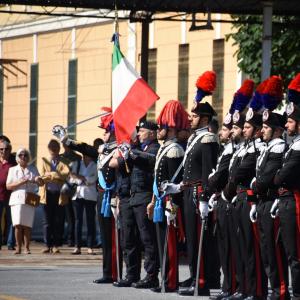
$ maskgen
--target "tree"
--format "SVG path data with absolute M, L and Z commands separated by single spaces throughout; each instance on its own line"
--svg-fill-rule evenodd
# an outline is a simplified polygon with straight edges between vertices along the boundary
M 273 16 L 272 41 L 271 75 L 279 75 L 283 78 L 286 88 L 290 81 L 296 74 L 300 72 L 300 31 L 298 30 L 300 22 L 300 17 L 283 16 Z M 232 15 L 233 20 L 237 22 L 232 25 L 233 33 L 228 34 L 226 37 L 227 42 L 231 37 L 233 40 L 233 45 L 239 46 L 235 54 L 238 60 L 238 65 L 241 70 L 257 83 L 259 83 L 261 79 L 262 57 L 262 39 L 263 33 L 262 16 L 238 15 Z

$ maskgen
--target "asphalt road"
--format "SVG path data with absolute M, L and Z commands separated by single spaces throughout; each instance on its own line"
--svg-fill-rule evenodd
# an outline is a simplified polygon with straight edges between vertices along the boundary
M 139 290 L 132 288 L 115 288 L 111 284 L 101 285 L 94 284 L 92 280 L 102 276 L 102 271 L 100 249 L 93 255 L 84 254 L 77 256 L 70 255 L 72 248 L 63 247 L 60 254 L 41 254 L 42 245 L 34 242 L 31 247 L 32 254 L 28 255 L 23 254 L 19 255 L 15 255 L 3 247 L 0 253 L 0 300 L 68 300 L 66 299 L 87 300 L 115 299 L 118 300 L 149 300 L 155 299 L 159 300 L 178 299 L 186 299 L 186 297 L 182 297 L 175 293 L 161 294 L 154 293 L 149 290 Z M 185 264 L 180 267 L 180 279 L 183 280 L 188 277 L 188 268 Z M 198 299 L 208 299 L 208 297 L 198 297 Z M 214 290 L 213 295 L 218 291 Z

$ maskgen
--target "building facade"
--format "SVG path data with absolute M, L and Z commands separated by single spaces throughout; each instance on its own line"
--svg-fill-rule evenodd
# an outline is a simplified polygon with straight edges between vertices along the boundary
M 111 106 L 111 70 L 112 48 L 111 37 L 114 30 L 113 20 L 100 18 L 44 17 L 12 16 L 1 14 L 0 49 L 1 68 L 0 73 L 0 133 L 7 135 L 11 139 L 14 150 L 21 146 L 29 147 L 39 166 L 40 158 L 47 153 L 47 143 L 52 137 L 51 130 L 54 125 L 60 124 L 66 126 L 100 113 L 101 106 Z M 147 117 L 153 120 L 168 99 L 179 99 L 188 110 L 191 108 L 195 93 L 195 82 L 202 72 L 213 69 L 217 74 L 217 89 L 214 95 L 208 99 L 218 112 L 220 121 L 227 111 L 233 95 L 241 83 L 241 78 L 234 55 L 236 48 L 232 46 L 232 41 L 225 42 L 225 35 L 231 32 L 231 24 L 213 23 L 214 30 L 189 31 L 190 23 L 183 18 L 180 22 L 155 21 L 149 24 L 149 59 L 148 82 L 161 98 L 149 112 Z M 120 19 L 119 26 L 121 51 L 139 72 L 141 67 L 141 24 Z M 90 143 L 97 137 L 101 137 L 102 133 L 98 128 L 99 118 L 70 129 L 69 133 L 77 139 Z M 97 15 L 97 11 L 82 11 L 83 15 Z M 214 19 L 221 18 L 221 15 L 212 15 Z M 123 17 L 127 12 L 119 12 Z M 230 18 L 223 15 L 222 19 Z

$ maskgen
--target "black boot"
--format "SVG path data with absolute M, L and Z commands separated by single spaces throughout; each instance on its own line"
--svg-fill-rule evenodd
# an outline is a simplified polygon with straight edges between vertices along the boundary
M 113 282 L 112 278 L 103 277 L 95 280 L 93 280 L 93 283 L 100 284 L 104 284 L 113 283 Z
M 193 279 L 191 277 L 185 280 L 186 281 L 179 282 L 179 287 L 185 288 L 183 287 L 190 287 L 192 283 Z
M 193 283 L 190 287 L 184 288 L 179 288 L 178 294 L 180 295 L 187 296 L 193 296 L 195 291 L 195 282 L 193 282 Z M 198 296 L 210 296 L 210 292 L 208 288 L 198 288 Z
M 137 282 L 138 280 L 131 279 L 129 278 L 124 278 L 126 279 L 122 279 L 119 281 L 113 282 L 113 286 L 118 287 L 131 287 L 132 284 Z
M 230 293 L 228 292 L 221 291 L 219 294 L 212 296 L 208 299 L 213 300 L 220 300 L 226 298 L 228 298 L 230 295 Z
M 157 277 L 157 275 L 153 275 L 147 274 L 145 278 L 135 283 L 132 283 L 132 287 L 140 289 L 147 289 L 154 288 L 159 286 L 159 281 Z

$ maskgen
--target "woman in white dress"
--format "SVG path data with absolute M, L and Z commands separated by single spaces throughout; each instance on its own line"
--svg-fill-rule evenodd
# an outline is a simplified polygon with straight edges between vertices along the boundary
M 24 203 L 25 201 L 26 192 L 37 193 L 38 191 L 38 186 L 43 185 L 43 182 L 36 167 L 28 164 L 30 160 L 30 154 L 28 150 L 23 147 L 16 152 L 16 159 L 17 165 L 9 169 L 6 185 L 8 190 L 12 190 L 9 203 L 11 207 L 12 221 L 14 228 L 15 226 L 16 248 L 15 254 L 20 254 L 23 240 L 25 245 L 25 254 L 30 254 L 30 250 L 29 245 L 30 245 L 31 229 L 33 225 L 35 211 L 35 207 Z

